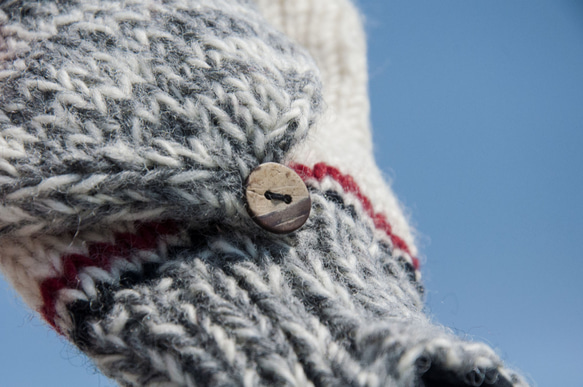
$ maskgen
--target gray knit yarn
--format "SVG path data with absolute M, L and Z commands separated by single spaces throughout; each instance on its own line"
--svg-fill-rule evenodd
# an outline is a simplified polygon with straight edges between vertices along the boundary
M 0 228 L 2 233 L 58 232 L 92 224 L 156 218 L 183 219 L 198 225 L 220 221 L 235 224 L 241 222 L 241 185 L 251 170 L 261 162 L 281 161 L 286 151 L 306 135 L 320 100 L 317 71 L 309 56 L 262 20 L 249 1 L 27 1 L 4 2 L 1 6 L 0 20 L 4 42 L 0 76 L 0 129 L 6 136 L 4 155 L 8 160 L 0 164 L 3 204 Z
M 482 385 L 511 386 L 505 377 L 499 375 L 500 361 L 487 346 L 463 342 L 430 323 L 423 314 L 419 288 L 409 267 L 393 255 L 392 247 L 374 238 L 369 224 L 337 200 L 336 196 L 313 190 L 314 215 L 298 233 L 282 238 L 263 233 L 250 234 L 234 230 L 189 232 L 171 245 L 162 244 L 155 257 L 148 257 L 148 267 L 139 264 L 115 281 L 97 285 L 97 297 L 69 305 L 75 328 L 70 331 L 70 338 L 92 357 L 105 374 L 128 386 L 161 385 L 196 386 L 405 386 Z M 432 366 L 443 378 L 442 384 L 421 378 Z M 443 365 L 453 359 L 461 360 L 453 367 Z
M 47 321 L 91 357 L 103 372 L 125 386 L 525 386 L 523 379 L 505 368 L 488 345 L 463 341 L 430 321 L 423 313 L 422 289 L 412 265 L 374 223 L 361 202 L 331 178 L 306 180 L 312 195 L 312 213 L 304 228 L 288 235 L 272 235 L 253 224 L 244 208 L 242 185 L 252 168 L 266 161 L 284 162 L 289 149 L 304 139 L 320 111 L 321 99 L 317 69 L 307 54 L 261 18 L 250 0 L 12 0 L 0 4 L 0 237 L 9 253 L 0 252 L 0 267 L 31 304 L 38 304 Z M 145 221 L 169 221 L 176 230 L 167 234 L 145 225 Z M 117 229 L 131 230 L 111 237 Z

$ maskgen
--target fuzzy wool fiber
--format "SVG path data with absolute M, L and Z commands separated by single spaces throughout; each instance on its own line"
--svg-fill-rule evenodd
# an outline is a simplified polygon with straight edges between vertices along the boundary
M 39 312 L 48 324 L 88 355 L 103 373 L 123 386 L 527 386 L 522 377 L 504 366 L 494 351 L 485 344 L 466 341 L 431 321 L 423 312 L 423 293 L 413 233 L 399 204 L 374 162 L 368 116 L 365 39 L 359 14 L 348 0 L 3 0 L 0 5 L 0 270 L 31 308 Z M 273 235 L 254 224 L 245 208 L 244 181 L 253 169 L 264 162 L 283 163 L 294 169 L 307 184 L 313 202 L 310 217 L 301 230 L 285 235 Z

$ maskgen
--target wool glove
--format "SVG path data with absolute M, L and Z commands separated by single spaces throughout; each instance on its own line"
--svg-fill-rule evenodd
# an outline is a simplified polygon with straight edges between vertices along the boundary
M 525 386 L 522 377 L 507 369 L 487 345 L 460 340 L 424 315 L 417 249 L 410 229 L 397 200 L 374 163 L 369 126 L 365 42 L 359 15 L 348 0 L 10 0 L 0 3 L 0 269 L 30 307 L 40 313 L 46 322 L 89 356 L 103 373 L 125 386 Z M 269 161 L 289 166 L 305 182 L 311 197 L 311 212 L 305 224 L 295 232 L 275 235 L 256 224 L 246 205 L 245 184 L 252 170 Z

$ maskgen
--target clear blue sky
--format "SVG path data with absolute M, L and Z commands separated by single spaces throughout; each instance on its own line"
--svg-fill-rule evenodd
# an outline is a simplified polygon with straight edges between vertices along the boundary
M 401 200 L 407 205 L 420 236 L 428 310 L 439 321 L 462 335 L 485 341 L 497 349 L 507 362 L 521 369 L 541 386 L 583 387 L 579 372 L 583 358 L 583 169 L 583 1 L 549 0 L 426 0 L 359 0 L 367 19 L 372 116 L 377 160 L 390 179 Z M 12 387 L 45 386 L 51 387 L 108 386 L 113 384 L 93 370 L 89 362 L 27 311 L 4 282 L 0 282 L 0 386 Z

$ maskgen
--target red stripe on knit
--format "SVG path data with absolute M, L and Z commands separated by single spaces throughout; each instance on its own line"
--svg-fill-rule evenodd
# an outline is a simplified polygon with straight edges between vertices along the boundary
M 56 311 L 56 300 L 59 291 L 65 288 L 72 289 L 79 289 L 79 283 L 78 274 L 81 269 L 88 267 L 97 267 L 108 270 L 114 260 L 129 258 L 137 250 L 151 250 L 156 248 L 160 236 L 175 234 L 179 231 L 174 224 L 170 222 L 148 223 L 139 225 L 136 234 L 128 233 L 120 233 L 115 235 L 113 244 L 98 242 L 89 244 L 87 255 L 77 254 L 69 254 L 62 257 L 63 270 L 61 275 L 46 279 L 41 283 L 40 288 L 43 305 L 40 311 L 44 319 L 52 326 L 61 333 L 55 323 Z
M 403 239 L 392 232 L 392 228 L 385 215 L 379 213 L 375 213 L 370 199 L 362 193 L 358 185 L 354 180 L 352 176 L 342 173 L 336 168 L 323 163 L 318 163 L 314 165 L 313 169 L 307 166 L 295 163 L 293 163 L 289 166 L 304 180 L 314 178 L 320 181 L 326 177 L 330 177 L 339 183 L 345 191 L 353 194 L 359 200 L 367 214 L 371 217 L 376 228 L 385 232 L 391 240 L 394 246 L 406 252 L 412 257 L 413 265 L 415 269 L 419 269 L 419 260 L 411 254 L 410 248 Z

